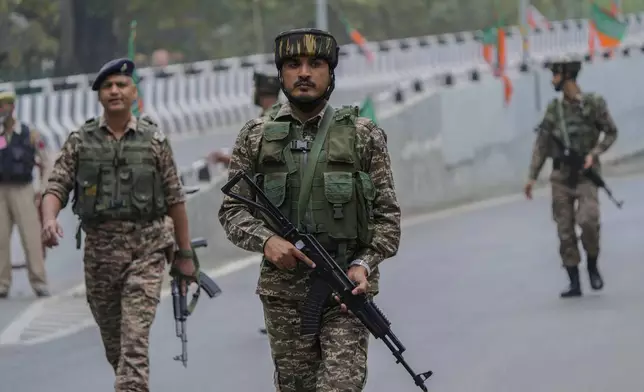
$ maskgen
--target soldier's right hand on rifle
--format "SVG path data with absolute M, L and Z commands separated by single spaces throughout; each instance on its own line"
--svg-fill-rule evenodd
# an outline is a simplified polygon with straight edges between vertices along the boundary
M 63 238 L 63 230 L 59 223 L 58 223 L 57 219 L 51 219 L 43 222 L 42 235 L 42 241 L 44 245 L 50 248 L 57 246 L 59 243 L 58 238 Z
M 314 262 L 292 244 L 284 239 L 276 235 L 274 235 L 267 240 L 264 247 L 264 257 L 280 269 L 294 269 L 298 260 L 302 261 L 312 268 L 316 268 Z

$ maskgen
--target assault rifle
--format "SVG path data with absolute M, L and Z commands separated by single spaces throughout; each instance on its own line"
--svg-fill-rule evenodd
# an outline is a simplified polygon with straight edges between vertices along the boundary
M 275 225 L 279 226 L 280 235 L 309 257 L 314 262 L 316 266 L 312 272 L 313 284 L 311 292 L 325 300 L 329 298 L 331 293 L 335 292 L 343 303 L 354 314 L 376 339 L 381 339 L 389 349 L 396 359 L 396 363 L 400 363 L 412 377 L 416 385 L 422 390 L 428 392 L 425 382 L 433 373 L 432 371 L 416 374 L 403 358 L 402 354 L 406 349 L 391 330 L 389 321 L 375 303 L 363 294 L 353 296 L 352 291 L 356 286 L 317 240 L 313 235 L 300 233 L 296 228 L 267 197 L 258 185 L 245 172 L 239 172 L 222 187 L 222 192 L 226 195 L 258 209 L 269 217 Z M 317 305 L 303 309 L 302 325 L 320 321 L 325 301 L 313 300 Z M 247 199 L 242 196 L 232 193 L 232 188 L 241 180 L 245 181 L 251 188 L 259 202 Z M 323 285 L 328 289 L 324 295 L 315 286 Z
M 622 208 L 623 202 L 615 199 L 610 189 L 606 184 L 601 175 L 593 168 L 583 169 L 585 162 L 585 156 L 582 156 L 579 152 L 572 148 L 566 146 L 560 138 L 551 133 L 550 135 L 555 142 L 562 153 L 562 161 L 570 167 L 572 172 L 571 174 L 574 178 L 572 182 L 576 182 L 577 176 L 580 170 L 583 170 L 583 174 L 594 184 L 599 188 L 603 188 L 610 200 L 620 209 Z
M 176 274 L 171 281 L 171 290 L 173 301 L 173 309 L 175 322 L 176 336 L 179 337 L 182 343 L 182 351 L 181 355 L 177 355 L 172 359 L 182 362 L 184 367 L 187 367 L 188 356 L 187 353 L 187 341 L 186 324 L 187 318 L 191 315 L 195 308 L 202 288 L 210 298 L 214 298 L 223 292 L 216 283 L 205 273 L 199 271 L 197 281 L 197 287 L 189 305 L 187 301 L 187 295 L 181 294 L 181 284 L 183 280 L 180 276 Z M 196 238 L 191 240 L 191 247 L 193 251 L 193 260 L 196 267 L 200 267 L 195 249 L 207 246 L 207 240 L 202 238 Z M 185 192 L 189 194 L 197 192 L 199 188 L 189 188 L 185 187 Z

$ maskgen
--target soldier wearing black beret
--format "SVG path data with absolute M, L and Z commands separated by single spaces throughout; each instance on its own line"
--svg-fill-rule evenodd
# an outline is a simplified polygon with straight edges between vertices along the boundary
M 76 238 L 78 250 L 81 244 L 81 228 L 86 233 L 83 259 L 87 301 L 100 332 L 107 360 L 113 369 L 116 378 L 114 390 L 118 392 L 133 391 L 149 392 L 149 335 L 159 301 L 166 263 L 173 259 L 171 272 L 190 282 L 199 271 L 193 260 L 184 195 L 169 140 L 148 116 L 134 116 L 130 108 L 137 97 L 137 88 L 132 79 L 134 65 L 129 59 L 116 59 L 102 66 L 92 86 L 104 110 L 100 116 L 88 120 L 77 130 L 70 132 L 56 160 L 43 197 L 43 242 L 49 247 L 57 246 L 63 233 L 56 216 L 69 202 L 69 195 L 73 191 L 72 211 L 78 216 L 81 223 Z M 173 220 L 173 226 L 165 223 L 168 216 Z M 175 247 L 179 248 L 174 257 L 171 253 Z

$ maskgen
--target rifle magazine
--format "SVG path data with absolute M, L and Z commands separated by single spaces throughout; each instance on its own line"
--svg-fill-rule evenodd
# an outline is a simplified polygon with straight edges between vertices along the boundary
M 302 336 L 306 336 L 317 335 L 320 330 L 320 326 L 325 305 L 329 299 L 332 292 L 326 283 L 320 279 L 313 278 L 313 282 L 306 299 L 300 308 L 301 324 L 300 332 Z

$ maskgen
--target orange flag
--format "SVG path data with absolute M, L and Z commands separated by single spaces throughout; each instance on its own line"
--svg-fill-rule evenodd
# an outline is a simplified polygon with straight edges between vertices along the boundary
M 502 79 L 504 86 L 504 101 L 507 107 L 510 101 L 513 91 L 513 87 L 510 79 L 506 73 L 506 63 L 507 59 L 506 44 L 505 33 L 502 28 L 498 28 L 497 43 L 497 68 L 496 75 Z

